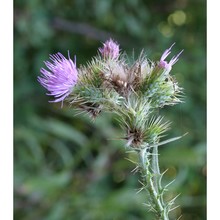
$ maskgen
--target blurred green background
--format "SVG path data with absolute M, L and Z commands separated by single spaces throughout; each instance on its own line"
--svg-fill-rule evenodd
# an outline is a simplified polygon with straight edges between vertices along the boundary
M 14 7 L 14 215 L 16 220 L 70 220 L 74 219 L 91 220 L 129 220 L 154 219 L 142 204 L 146 200 L 145 193 L 136 194 L 135 189 L 139 188 L 138 175 L 130 174 L 134 166 L 124 158 L 129 157 L 125 152 L 124 142 L 116 139 L 123 134 L 115 119 L 109 114 L 104 114 L 93 122 L 86 115 L 75 116 L 75 110 L 65 106 L 61 109 L 59 104 L 47 103 L 52 98 L 45 95 L 45 91 L 36 80 L 40 69 L 43 65 L 43 61 L 47 60 L 49 55 L 59 51 L 66 56 L 69 49 L 72 57 L 77 56 L 77 65 L 84 64 L 97 53 L 97 48 L 107 39 L 111 37 L 119 42 L 122 48 L 131 56 L 134 49 L 136 55 L 144 48 L 151 60 L 158 60 L 165 49 L 176 42 L 172 55 L 184 49 L 180 59 L 172 71 L 185 91 L 185 103 L 172 107 L 167 107 L 160 110 L 160 114 L 165 115 L 167 119 L 173 122 L 168 137 L 179 136 L 188 131 L 190 133 L 180 140 L 160 148 L 160 160 L 161 170 L 169 169 L 164 178 L 164 184 L 176 177 L 176 181 L 170 186 L 170 196 L 180 195 L 175 204 L 181 206 L 170 214 L 171 220 L 181 215 L 183 220 L 206 220 L 206 2 L 202 0 L 177 0 L 173 1 L 153 0 L 146 1 L 142 0 L 66 0 L 62 1 L 54 0 L 43 1 L 39 0 L 14 0 Z

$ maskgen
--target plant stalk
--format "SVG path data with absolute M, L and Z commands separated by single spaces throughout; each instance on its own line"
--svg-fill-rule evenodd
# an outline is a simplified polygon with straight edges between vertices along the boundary
M 142 178 L 142 180 L 146 190 L 149 192 L 150 198 L 150 204 L 152 209 L 155 213 L 157 217 L 158 220 L 169 220 L 168 214 L 165 206 L 163 202 L 162 198 L 160 194 L 161 188 L 160 190 L 159 181 L 160 173 L 159 169 L 158 156 L 157 149 L 156 147 L 151 157 L 152 169 L 150 167 L 150 154 L 151 153 L 147 152 L 147 148 L 144 148 L 139 151 L 139 163 L 140 171 Z

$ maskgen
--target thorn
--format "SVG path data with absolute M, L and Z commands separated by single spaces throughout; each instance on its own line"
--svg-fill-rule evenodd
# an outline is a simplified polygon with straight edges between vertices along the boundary
M 150 206 L 149 211 L 151 211 L 155 213 L 157 213 L 157 211 L 151 204 L 151 208 Z
M 148 211 L 150 211 L 157 212 L 155 208 L 153 208 L 152 204 L 148 203 L 141 203 L 145 206 L 148 207 Z
M 155 156 L 159 156 L 161 154 L 157 153 L 150 153 L 150 155 Z
M 130 160 L 132 159 L 126 158 L 124 158 L 132 163 L 137 164 L 137 162 Z
M 181 214 L 180 217 L 176 220 L 179 220 L 182 216 Z
M 173 211 L 174 210 L 179 207 L 181 206 L 179 205 L 176 206 L 168 211 L 169 212 Z
M 161 175 L 163 176 L 169 169 L 167 168 Z
M 139 166 L 137 166 L 130 172 L 133 173 L 134 173 L 134 174 L 138 172 Z
M 171 142 L 175 141 L 183 137 L 188 134 L 188 132 L 186 133 L 181 136 L 176 137 L 168 139 L 168 140 L 163 141 L 156 144 L 154 144 L 150 146 L 151 148 L 155 146 L 159 146 L 164 145 Z
M 138 181 L 142 186 L 146 187 L 144 183 L 139 180 Z
M 180 192 L 178 195 L 173 198 L 170 202 L 174 202 L 180 195 Z
M 174 198 L 169 201 L 167 205 L 168 209 L 171 208 L 171 207 L 174 203 L 178 196 L 179 198 L 180 194 L 178 194 L 178 195 L 174 197 Z
M 142 187 L 135 193 L 137 194 L 141 192 L 141 191 L 145 189 Z
M 136 151 L 134 150 L 126 150 L 125 154 L 126 153 L 136 153 Z
M 144 206 L 151 207 L 151 205 L 152 204 L 142 203 Z
M 167 186 L 170 186 L 175 180 L 176 179 L 173 180 L 167 184 L 164 188 L 165 189 L 169 187 Z
M 168 170 L 168 167 L 161 175 L 159 179 L 159 183 L 160 187 L 162 183 L 162 179 L 164 175 Z M 164 188 L 165 188 L 165 187 L 164 186 Z

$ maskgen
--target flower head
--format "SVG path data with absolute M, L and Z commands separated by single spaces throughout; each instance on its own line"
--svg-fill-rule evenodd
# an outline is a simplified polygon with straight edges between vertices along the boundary
M 171 52 L 171 50 L 175 43 L 173 43 L 170 48 L 166 49 L 162 55 L 159 63 L 159 67 L 166 69 L 168 71 L 170 71 L 171 70 L 173 65 L 177 62 L 180 55 L 183 51 L 183 50 L 175 56 L 173 56 L 169 63 L 166 61 L 165 60 Z
M 50 55 L 50 60 L 52 61 L 46 61 L 44 62 L 48 70 L 41 68 L 40 73 L 41 71 L 42 76 L 38 77 L 38 81 L 39 81 L 41 85 L 47 89 L 49 93 L 46 95 L 50 95 L 55 97 L 55 100 L 51 102 L 58 102 L 62 101 L 71 93 L 73 88 L 77 82 L 77 78 L 78 73 L 76 67 L 76 61 L 74 62 L 70 59 L 69 52 L 68 55 L 68 59 L 65 58 L 61 53 L 57 53 L 57 54 Z
M 104 43 L 103 42 L 103 47 L 101 48 L 99 48 L 99 50 L 102 56 L 105 58 L 117 59 L 119 56 L 119 45 L 111 39 L 109 40 Z

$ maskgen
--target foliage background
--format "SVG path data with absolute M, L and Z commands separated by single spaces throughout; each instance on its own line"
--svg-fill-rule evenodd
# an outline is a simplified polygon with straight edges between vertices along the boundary
M 145 199 L 145 193 L 136 194 L 135 190 L 140 186 L 135 175 L 130 172 L 133 168 L 133 164 L 123 158 L 130 156 L 125 153 L 123 142 L 119 140 L 112 140 L 123 135 L 112 115 L 104 115 L 93 122 L 86 116 L 74 116 L 75 111 L 67 106 L 61 109 L 59 104 L 48 104 L 49 97 L 45 95 L 45 90 L 37 83 L 40 68 L 44 65 L 43 61 L 48 59 L 48 55 L 59 51 L 66 55 L 69 49 L 72 57 L 77 55 L 77 65 L 83 64 L 96 54 L 98 46 L 107 39 L 111 37 L 118 41 L 123 49 L 132 55 L 134 49 L 136 55 L 144 48 L 152 61 L 160 58 L 161 53 L 174 42 L 173 55 L 184 48 L 183 55 L 172 71 L 185 91 L 185 103 L 163 109 L 159 112 L 173 122 L 168 137 L 177 136 L 189 132 L 183 139 L 160 148 L 160 162 L 162 170 L 169 169 L 164 179 L 164 184 L 176 177 L 177 180 L 169 187 L 174 196 L 181 193 L 177 201 L 180 206 L 171 215 L 172 219 L 182 214 L 182 220 L 206 220 L 206 2 L 202 0 L 149 1 L 139 0 L 80 0 L 70 1 L 14 0 L 14 6 L 14 216 L 16 220 L 39 219 L 43 220 L 78 219 L 88 220 L 99 219 L 124 219 L 133 220 L 154 218 L 141 204 Z

